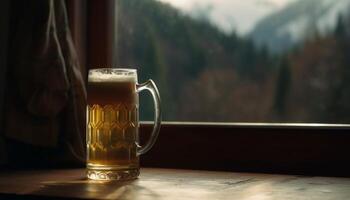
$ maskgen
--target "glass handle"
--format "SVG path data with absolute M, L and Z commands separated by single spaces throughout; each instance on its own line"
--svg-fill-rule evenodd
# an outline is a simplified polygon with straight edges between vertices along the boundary
M 150 138 L 147 143 L 143 146 L 139 147 L 137 154 L 138 156 L 143 154 L 147 152 L 151 149 L 155 142 L 158 136 L 161 124 L 161 112 L 160 101 L 161 103 L 159 92 L 153 80 L 150 79 L 144 83 L 140 84 L 137 85 L 137 92 L 141 92 L 141 91 L 145 90 L 149 91 L 152 95 L 153 98 L 155 111 L 154 112 L 154 124 L 152 132 Z

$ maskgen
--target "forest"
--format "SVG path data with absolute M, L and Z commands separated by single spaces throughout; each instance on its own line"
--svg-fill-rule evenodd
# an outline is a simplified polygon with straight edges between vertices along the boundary
M 214 25 L 204 19 L 194 19 L 182 13 L 169 5 L 153 0 L 119 0 L 117 5 L 115 53 L 115 66 L 134 67 L 138 69 L 140 83 L 151 77 L 158 85 L 162 98 L 163 120 L 170 121 L 205 121 L 228 122 L 267 122 L 350 123 L 350 57 L 350 17 L 339 15 L 336 27 L 326 35 L 321 35 L 316 32 L 301 44 L 279 54 L 272 53 L 265 46 L 258 46 L 248 37 L 242 37 L 234 33 L 228 34 L 221 31 Z M 141 95 L 140 116 L 141 120 L 152 120 L 153 110 L 151 99 Z

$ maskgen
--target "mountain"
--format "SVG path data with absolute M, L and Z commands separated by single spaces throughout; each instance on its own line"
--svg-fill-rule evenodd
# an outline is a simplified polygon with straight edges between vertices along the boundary
M 271 30 L 286 30 L 299 18 L 307 18 L 313 15 L 314 24 L 327 24 L 324 18 L 331 19 L 330 14 L 334 12 L 335 19 L 330 24 L 319 26 L 333 28 L 327 36 L 316 37 L 304 43 L 300 43 L 299 48 L 281 55 L 272 55 L 264 48 L 258 48 L 250 39 L 241 37 L 235 33 L 229 34 L 223 33 L 219 28 L 204 20 L 196 20 L 184 14 L 170 5 L 154 0 L 117 0 L 117 4 L 114 51 L 116 66 L 135 66 L 138 70 L 140 83 L 150 78 L 156 82 L 162 97 L 162 119 L 176 121 L 239 121 L 262 122 L 296 122 L 349 123 L 350 101 L 350 67 L 350 51 L 350 18 L 337 19 L 340 8 L 346 7 L 346 0 L 306 0 L 290 5 L 288 9 L 275 15 L 268 20 Z M 140 94 L 140 120 L 153 120 L 153 102 Z M 265 38 L 277 39 L 276 33 L 273 32 Z M 311 30 L 311 26 L 303 30 Z M 292 33 L 288 33 L 292 41 Z M 338 22 L 334 28 L 334 21 Z
M 255 27 L 249 35 L 258 46 L 266 46 L 273 52 L 277 53 L 289 49 L 306 39 L 316 34 L 322 35 L 326 35 L 335 28 L 339 15 L 348 15 L 350 8 L 350 0 L 298 0 L 285 7 L 285 8 L 262 19 Z
M 187 87 L 187 82 L 194 80 L 198 77 L 205 71 L 209 69 L 229 69 L 233 70 L 244 79 L 262 80 L 273 67 L 272 62 L 266 49 L 257 49 L 250 40 L 240 37 L 234 33 L 229 35 L 222 32 L 215 26 L 206 21 L 200 20 L 196 20 L 184 14 L 177 9 L 168 4 L 153 0 L 120 0 L 115 2 L 117 3 L 116 29 L 115 54 L 115 63 L 119 66 L 135 66 L 138 68 L 141 82 L 150 78 L 154 79 L 157 83 L 162 94 L 162 100 L 168 105 L 164 110 L 164 119 L 172 119 L 177 111 L 176 106 L 180 100 L 185 98 L 179 94 Z M 153 113 L 151 103 L 147 106 L 139 106 L 148 110 L 142 113 L 142 119 L 152 119 Z

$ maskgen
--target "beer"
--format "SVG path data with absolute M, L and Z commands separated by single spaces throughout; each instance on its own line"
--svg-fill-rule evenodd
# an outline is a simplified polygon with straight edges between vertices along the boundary
M 157 138 L 160 129 L 161 117 L 160 98 L 158 90 L 153 81 L 149 80 L 141 84 L 137 84 L 137 71 L 134 69 L 124 69 L 104 68 L 102 69 L 95 69 L 89 70 L 87 93 L 88 93 L 87 104 L 86 142 L 87 148 L 87 178 L 95 180 L 125 180 L 137 178 L 139 174 L 139 156 L 151 149 Z M 155 111 L 155 123 L 149 140 L 142 146 L 138 145 L 139 137 L 138 133 L 139 127 L 138 113 L 139 99 L 138 93 L 142 91 L 149 91 L 154 99 Z
M 117 171 L 127 169 L 139 169 L 139 159 L 137 155 L 138 125 L 138 97 L 135 80 L 134 76 L 121 75 L 117 77 L 111 78 L 101 76 L 99 77 L 90 76 L 87 89 L 88 94 L 87 117 L 87 166 L 88 170 L 92 170 L 97 173 L 105 171 Z

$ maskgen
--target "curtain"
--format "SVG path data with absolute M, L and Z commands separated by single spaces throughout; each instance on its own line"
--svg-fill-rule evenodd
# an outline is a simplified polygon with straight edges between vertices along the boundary
M 0 158 L 3 163 L 18 165 L 34 163 L 39 164 L 56 164 L 62 161 L 83 161 L 85 154 L 85 123 L 86 91 L 83 76 L 81 72 L 69 29 L 65 4 L 64 0 L 11 0 L 9 4 L 8 21 L 6 30 L 8 30 L 6 56 L 1 58 L 7 62 L 1 67 L 5 70 L 4 83 L 4 94 L 1 98 L 3 102 L 0 148 L 1 154 Z

